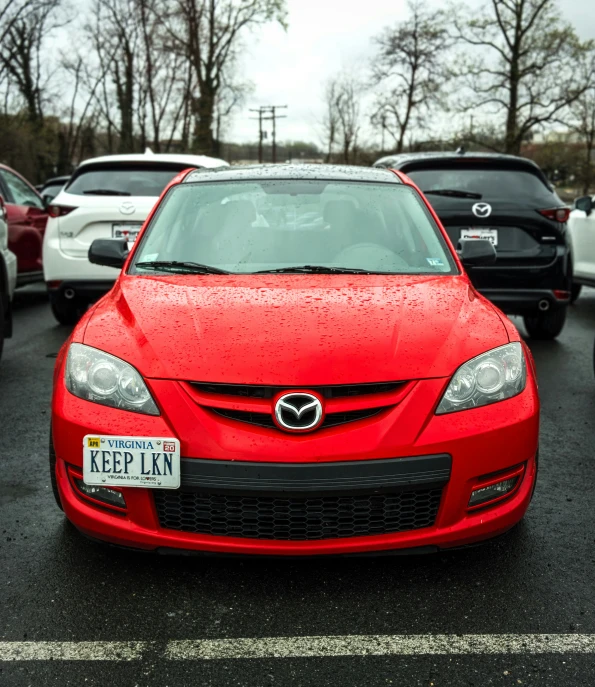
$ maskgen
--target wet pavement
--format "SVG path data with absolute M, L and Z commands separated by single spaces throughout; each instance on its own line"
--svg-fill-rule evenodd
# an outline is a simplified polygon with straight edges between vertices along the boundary
M 325 637 L 375 635 L 589 635 L 595 633 L 595 381 L 593 373 L 593 341 L 595 334 L 595 290 L 587 290 L 572 310 L 566 328 L 557 342 L 529 342 L 536 360 L 543 407 L 539 479 L 535 497 L 524 522 L 504 538 L 473 549 L 430 556 L 300 561 L 167 557 L 125 552 L 86 541 L 67 523 L 53 501 L 48 472 L 49 405 L 54 357 L 69 331 L 55 323 L 41 287 L 31 287 L 17 294 L 14 338 L 6 342 L 0 376 L 0 642 L 70 642 L 74 652 L 106 642 L 147 642 L 131 659 L 85 660 L 84 653 L 66 660 L 0 661 L 0 685 L 307 685 L 426 685 L 546 685 L 567 686 L 595 684 L 595 654 L 570 652 L 532 653 L 530 646 L 515 653 L 475 651 L 457 655 L 366 655 L 370 649 L 355 642 L 354 656 L 292 656 L 290 651 L 276 658 L 262 651 L 261 637 Z M 172 657 L 170 646 L 175 640 L 212 640 L 239 638 L 254 640 L 256 657 L 248 659 L 249 652 L 208 660 L 190 654 Z

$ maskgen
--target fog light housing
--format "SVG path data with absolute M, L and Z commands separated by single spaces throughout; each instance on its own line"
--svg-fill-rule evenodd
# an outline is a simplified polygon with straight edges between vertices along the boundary
M 498 476 L 494 476 L 490 479 L 484 479 L 476 486 L 472 490 L 468 504 L 469 510 L 495 504 L 511 496 L 516 490 L 521 482 L 525 467 L 522 465 L 504 474 L 502 473 Z
M 122 492 L 113 488 L 94 485 L 87 485 L 80 474 L 75 473 L 73 470 L 69 470 L 72 485 L 76 492 L 87 501 L 91 502 L 95 505 L 101 505 L 112 509 L 116 509 L 121 512 L 126 510 L 126 502 Z

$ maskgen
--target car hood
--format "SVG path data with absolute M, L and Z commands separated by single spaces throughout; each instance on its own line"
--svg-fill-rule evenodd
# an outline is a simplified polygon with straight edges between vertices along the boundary
M 145 377 L 194 381 L 295 386 L 381 382 L 450 376 L 465 360 L 510 341 L 502 321 L 494 308 L 474 292 L 465 276 L 301 275 L 233 276 L 123 276 L 89 317 L 82 341 L 132 363 Z

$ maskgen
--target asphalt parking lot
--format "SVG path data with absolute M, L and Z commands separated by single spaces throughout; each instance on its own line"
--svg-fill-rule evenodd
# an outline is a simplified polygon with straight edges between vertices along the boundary
M 128 553 L 85 541 L 63 518 L 51 495 L 47 460 L 49 409 L 54 358 L 69 329 L 55 324 L 41 288 L 31 288 L 17 294 L 14 338 L 7 342 L 0 368 L 0 685 L 392 685 L 541 685 L 572 686 L 595 684 L 595 597 L 595 382 L 592 357 L 595 328 L 595 290 L 587 290 L 572 310 L 568 324 L 558 341 L 530 343 L 536 361 L 542 401 L 540 471 L 536 495 L 524 523 L 502 539 L 480 547 L 433 556 L 319 560 L 272 560 L 166 557 Z

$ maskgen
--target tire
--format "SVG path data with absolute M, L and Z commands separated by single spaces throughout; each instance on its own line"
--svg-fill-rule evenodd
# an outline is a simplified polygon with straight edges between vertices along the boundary
M 573 284 L 571 288 L 571 298 L 570 300 L 571 304 L 575 303 L 578 299 L 581 293 L 582 289 L 582 285 L 578 284 Z
M 57 294 L 50 294 L 50 303 L 53 315 L 60 324 L 66 326 L 71 326 L 76 324 L 82 315 L 82 311 L 79 303 L 75 300 L 70 301 Z
M 524 316 L 524 323 L 528 333 L 532 339 L 541 340 L 551 340 L 556 338 L 561 332 L 565 323 L 567 311 L 567 307 L 565 306 L 545 312 L 540 312 L 533 315 Z
M 56 456 L 53 444 L 53 435 L 50 427 L 49 450 L 49 464 L 50 478 L 52 490 L 56 503 L 62 512 L 63 509 L 57 484 L 56 471 Z

